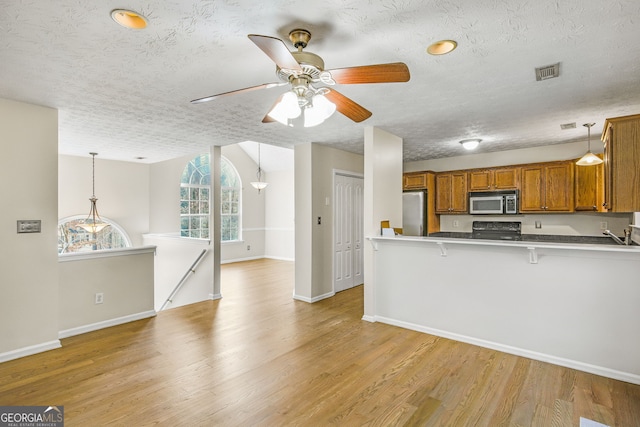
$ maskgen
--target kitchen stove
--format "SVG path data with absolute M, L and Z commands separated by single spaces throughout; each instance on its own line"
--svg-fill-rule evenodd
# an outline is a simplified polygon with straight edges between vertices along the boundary
M 472 226 L 472 238 L 480 239 L 501 240 L 508 240 L 517 241 L 522 240 L 521 227 L 521 222 L 508 221 L 473 221 Z

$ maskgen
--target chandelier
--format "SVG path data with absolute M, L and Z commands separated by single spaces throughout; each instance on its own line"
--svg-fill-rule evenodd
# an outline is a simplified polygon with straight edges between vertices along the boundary
M 254 188 L 258 190 L 259 194 L 263 188 L 267 187 L 268 183 L 263 181 L 262 177 L 263 173 L 261 167 L 260 148 L 261 144 L 259 142 L 258 145 L 258 164 L 257 177 L 257 181 L 250 182 L 250 183 Z
M 92 157 L 92 180 L 93 188 L 92 197 L 90 198 L 91 204 L 90 211 L 87 217 L 82 224 L 77 225 L 82 228 L 88 232 L 95 234 L 99 232 L 105 228 L 109 226 L 109 224 L 104 222 L 99 216 L 96 203 L 97 203 L 97 199 L 95 195 L 95 157 L 98 153 L 93 152 L 89 153 Z

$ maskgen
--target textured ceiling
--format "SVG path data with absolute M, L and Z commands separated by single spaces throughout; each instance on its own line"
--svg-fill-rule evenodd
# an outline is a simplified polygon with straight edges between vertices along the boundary
M 59 153 L 86 156 L 94 150 L 103 158 L 131 161 L 140 156 L 150 163 L 204 150 L 209 145 L 225 145 L 249 140 L 284 147 L 311 141 L 362 154 L 364 126 L 376 126 L 403 138 L 405 161 L 465 155 L 458 140 L 475 137 L 483 138 L 478 153 L 586 140 L 583 123 L 595 122 L 593 140 L 597 139 L 605 118 L 640 113 L 640 3 L 636 0 L 457 0 L 334 0 L 317 2 L 226 0 L 103 1 L 69 0 L 0 0 L 0 96 L 59 109 Z M 287 33 L 298 26 L 310 30 L 313 36 L 307 50 L 322 56 L 328 69 L 400 61 L 407 63 L 412 75 L 408 83 L 341 85 L 335 88 L 373 112 L 372 117 L 358 124 L 337 113 L 317 128 L 299 129 L 260 122 L 284 87 L 243 93 L 198 105 L 189 104 L 191 99 L 276 81 L 274 63 L 246 37 L 251 33 L 280 37 L 289 45 Z M 148 17 L 149 28 L 139 31 L 121 28 L 110 17 L 110 10 L 124 7 L 133 9 Z M 439 39 L 456 39 L 459 48 L 449 55 L 437 57 L 424 53 L 428 44 Z M 560 78 L 536 82 L 534 68 L 560 62 Z M 577 122 L 576 129 L 561 130 L 559 124 Z

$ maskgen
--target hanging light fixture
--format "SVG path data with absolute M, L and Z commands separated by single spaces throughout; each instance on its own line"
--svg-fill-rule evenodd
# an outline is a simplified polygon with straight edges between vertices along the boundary
M 102 221 L 98 213 L 96 203 L 97 203 L 97 199 L 95 195 L 95 157 L 98 153 L 90 152 L 92 153 L 88 153 L 93 156 L 92 167 L 92 176 L 93 190 L 92 197 L 89 199 L 91 202 L 90 212 L 89 212 L 88 216 L 82 224 L 77 225 L 82 228 L 88 232 L 95 234 L 99 232 L 105 228 L 109 226 L 109 224 Z
M 590 145 L 590 129 L 596 123 L 587 123 L 582 125 L 588 128 L 588 152 L 575 163 L 580 166 L 588 166 L 600 164 L 604 161 L 591 152 Z
M 263 188 L 267 187 L 268 183 L 263 181 L 262 178 L 261 159 L 260 154 L 261 150 L 260 147 L 260 143 L 258 143 L 258 164 L 257 177 L 257 181 L 250 182 L 250 183 L 254 188 L 258 190 L 259 194 Z

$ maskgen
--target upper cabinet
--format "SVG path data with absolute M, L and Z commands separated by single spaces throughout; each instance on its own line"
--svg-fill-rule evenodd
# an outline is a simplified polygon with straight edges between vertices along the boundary
M 451 172 L 444 172 L 436 174 L 436 192 L 435 211 L 440 214 L 463 213 L 467 213 L 467 173 L 463 171 L 455 171 Z
M 429 172 L 408 172 L 403 175 L 403 190 L 418 190 L 427 189 L 428 185 L 428 180 Z
M 604 164 L 602 163 L 597 165 L 583 166 L 576 165 L 574 171 L 574 184 L 575 206 L 575 211 L 605 211 L 604 204 Z M 602 154 L 597 156 L 602 158 Z
M 602 137 L 604 144 L 604 179 L 605 183 L 604 194 L 604 208 L 611 212 L 640 212 L 640 114 L 622 117 L 607 119 L 604 126 Z
M 528 165 L 521 168 L 520 212 L 570 212 L 574 211 L 574 197 L 573 180 L 574 166 L 573 161 L 565 161 L 563 162 L 554 162 Z
M 509 189 L 517 189 L 519 185 L 519 168 L 515 167 L 502 167 L 500 168 L 495 168 L 472 170 L 468 172 L 469 191 L 487 191 Z

